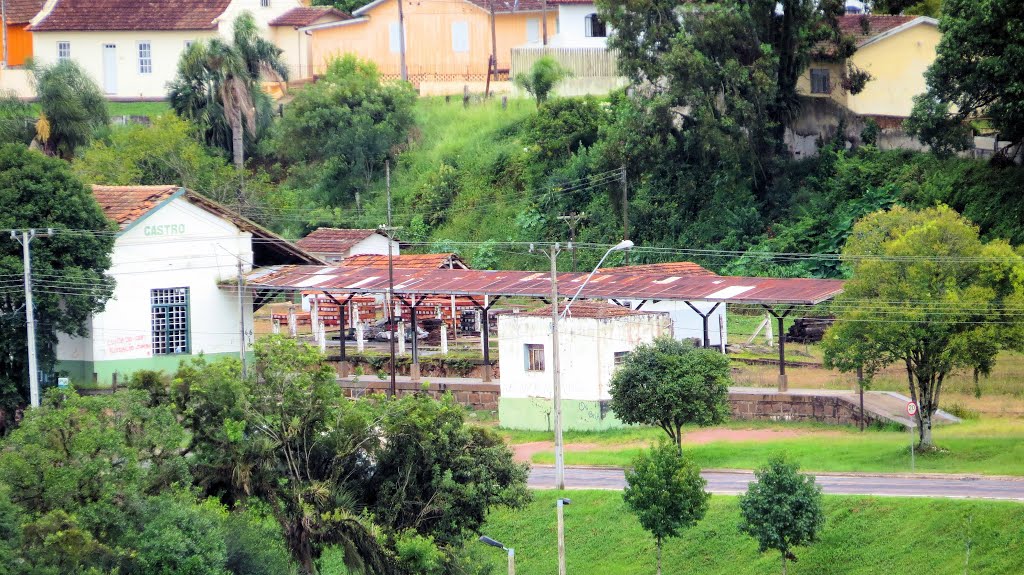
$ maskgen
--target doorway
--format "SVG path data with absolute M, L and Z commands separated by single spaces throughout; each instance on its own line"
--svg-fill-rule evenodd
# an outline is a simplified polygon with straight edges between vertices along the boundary
M 104 44 L 103 49 L 103 82 L 105 94 L 117 94 L 117 67 L 116 44 Z

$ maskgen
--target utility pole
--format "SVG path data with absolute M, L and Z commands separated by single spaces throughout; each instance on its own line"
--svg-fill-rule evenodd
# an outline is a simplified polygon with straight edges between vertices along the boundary
M 547 29 L 547 13 L 548 5 L 547 0 L 542 0 L 542 18 L 541 22 L 542 28 L 542 46 L 546 47 L 548 38 Z
M 396 347 L 397 325 L 394 318 L 394 303 L 393 299 L 394 279 L 393 256 L 393 237 L 391 191 L 390 162 L 389 158 L 386 163 L 387 224 L 384 228 L 388 238 L 388 270 L 389 278 L 388 291 L 386 299 L 387 310 L 386 314 L 390 346 L 390 391 L 391 397 L 397 397 L 396 372 Z
M 3 69 L 7 69 L 9 67 L 8 48 L 7 21 L 6 8 L 7 0 L 0 0 L 0 18 L 2 27 Z
M 20 239 L 16 230 L 11 230 L 10 234 L 11 238 L 20 243 L 23 248 L 25 303 L 29 379 L 30 395 L 30 406 L 39 407 L 40 403 L 40 393 L 38 377 L 38 369 L 34 312 L 31 277 L 31 259 L 30 242 L 37 237 L 50 237 L 53 233 L 52 228 L 48 228 L 45 233 L 34 229 L 22 230 Z
M 576 212 L 572 212 L 568 215 L 562 215 L 557 218 L 567 223 L 570 231 L 569 246 L 572 256 L 572 271 L 577 273 L 577 258 L 575 238 L 576 229 L 579 223 L 586 218 L 586 213 L 578 214 Z
M 240 318 L 240 354 L 242 378 L 245 379 L 247 375 L 246 340 L 245 333 L 245 307 L 243 285 L 243 271 L 241 257 L 237 262 L 237 284 Z
M 550 271 L 552 314 L 552 358 L 553 380 L 553 401 L 555 444 L 555 461 L 556 489 L 561 490 L 565 489 L 564 474 L 564 457 L 562 423 L 559 340 L 559 317 L 557 279 L 557 257 L 560 252 L 560 244 L 556 242 L 547 251 L 550 261 Z
M 492 49 L 491 60 L 489 64 L 488 77 L 493 73 L 495 83 L 497 80 L 497 65 L 496 30 L 496 21 L 494 5 L 494 0 L 489 0 L 490 22 L 491 31 Z M 489 93 L 485 95 L 489 97 Z
M 624 233 L 623 240 L 629 240 L 629 228 L 628 205 L 628 192 L 626 168 L 623 164 L 621 171 L 622 205 L 623 225 Z M 626 251 L 624 258 L 625 264 L 629 266 L 629 251 Z
M 402 81 L 408 81 L 408 75 L 406 63 L 405 27 L 404 26 L 404 15 L 402 1 L 404 0 L 397 0 L 398 5 L 399 25 L 400 70 L 400 76 Z

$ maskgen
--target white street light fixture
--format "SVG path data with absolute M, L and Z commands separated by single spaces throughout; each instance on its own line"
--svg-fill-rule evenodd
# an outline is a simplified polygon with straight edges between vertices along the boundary
M 487 545 L 507 551 L 508 563 L 508 575 L 515 575 L 515 566 L 514 559 L 515 553 L 513 548 L 508 548 L 501 543 L 487 536 L 479 536 L 479 541 Z

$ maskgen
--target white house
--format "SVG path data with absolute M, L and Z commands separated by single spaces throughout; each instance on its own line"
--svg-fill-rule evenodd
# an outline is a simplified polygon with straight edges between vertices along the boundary
M 268 23 L 301 5 L 299 0 L 182 0 L 151 2 L 132 0 L 49 0 L 30 23 L 35 61 L 46 66 L 67 58 L 76 60 L 92 77 L 111 99 L 164 99 L 167 94 L 167 85 L 174 77 L 180 56 L 187 46 L 198 40 L 206 40 L 219 36 L 230 37 L 235 19 L 244 12 L 250 12 L 268 39 L 274 40 Z
M 611 28 L 598 16 L 596 7 L 592 0 L 550 0 L 549 5 L 557 5 L 558 15 L 556 34 L 550 39 L 548 46 L 558 48 L 605 48 L 607 44 L 607 38 L 611 32 Z
M 609 386 L 615 369 L 635 347 L 671 333 L 671 319 L 665 314 L 634 310 L 611 304 L 583 301 L 572 303 L 566 317 L 559 322 L 559 339 L 563 429 L 591 430 L 606 429 L 623 425 L 608 408 L 610 400 Z M 552 429 L 552 399 L 553 393 L 551 307 L 534 312 L 500 315 L 498 321 L 499 349 L 501 361 L 499 419 L 502 426 L 517 429 L 545 430 Z
M 294 80 L 313 77 L 312 56 L 312 29 L 325 25 L 352 19 L 351 15 L 329 6 L 303 6 L 291 10 L 274 19 L 269 22 L 272 41 L 283 50 L 282 57 L 289 68 L 289 79 Z
M 321 261 L 272 233 L 192 191 L 175 186 L 93 186 L 93 193 L 105 214 L 119 226 L 108 273 L 116 282 L 115 292 L 103 311 L 93 316 L 87 338 L 60 337 L 57 348 L 57 371 L 67 374 L 74 382 L 110 384 L 116 371 L 122 379 L 139 369 L 174 371 L 180 360 L 202 353 L 211 358 L 226 355 L 238 357 L 243 346 L 240 333 L 242 319 L 251 333 L 253 304 L 249 295 L 240 302 L 237 290 L 223 288 L 222 283 L 231 284 L 254 266 L 290 263 L 322 263 Z
M 376 229 L 345 229 L 320 227 L 297 241 L 296 245 L 329 263 L 337 263 L 352 256 L 361 255 L 387 255 L 389 241 L 392 247 L 392 255 L 396 256 L 400 255 L 400 243 L 396 240 L 390 240 L 384 232 Z

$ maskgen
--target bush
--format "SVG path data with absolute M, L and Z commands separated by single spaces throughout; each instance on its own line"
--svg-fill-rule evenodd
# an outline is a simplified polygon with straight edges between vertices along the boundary
M 533 95 L 539 105 L 546 101 L 554 86 L 563 80 L 572 76 L 571 72 L 550 56 L 545 56 L 538 59 L 532 66 L 529 72 L 517 75 L 514 80 L 515 84 Z

